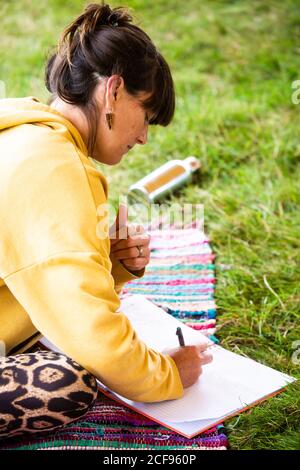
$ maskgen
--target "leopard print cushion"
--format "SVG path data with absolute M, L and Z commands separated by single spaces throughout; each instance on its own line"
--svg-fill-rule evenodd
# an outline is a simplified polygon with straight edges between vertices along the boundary
M 52 429 L 64 425 L 85 414 L 97 396 L 97 387 L 95 378 L 88 372 L 73 360 L 62 354 L 50 351 L 40 351 L 33 353 L 21 354 L 14 356 L 0 358 L 0 439 L 20 435 L 26 433 L 35 433 Z

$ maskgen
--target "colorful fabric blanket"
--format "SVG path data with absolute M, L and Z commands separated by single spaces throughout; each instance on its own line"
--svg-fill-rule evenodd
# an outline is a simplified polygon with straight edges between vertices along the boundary
M 216 306 L 214 299 L 215 272 L 212 253 L 209 241 L 194 222 L 182 229 L 171 225 L 167 229 L 152 225 L 148 231 L 151 236 L 151 260 L 146 269 L 144 277 L 127 283 L 120 295 L 121 299 L 132 294 L 141 294 L 183 322 L 209 336 L 215 341 Z M 17 438 L 2 442 L 0 448 L 17 449 L 82 449 L 120 449 L 152 449 L 161 450 L 168 449 L 219 450 L 227 448 L 228 442 L 224 426 L 217 426 L 191 439 L 186 438 L 158 424 L 119 404 L 99 393 L 97 400 L 89 412 L 82 418 L 56 431 L 24 438 Z

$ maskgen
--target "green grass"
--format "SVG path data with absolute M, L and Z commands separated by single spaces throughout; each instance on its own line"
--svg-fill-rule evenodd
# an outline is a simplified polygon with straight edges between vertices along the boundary
M 171 197 L 172 202 L 204 203 L 205 209 L 205 224 L 215 252 L 218 281 L 216 291 L 218 310 L 218 335 L 224 347 L 300 378 L 299 365 L 292 363 L 293 342 L 300 340 L 299 317 L 300 294 L 299 237 L 300 216 L 299 211 L 300 176 L 299 107 L 291 103 L 292 81 L 300 78 L 300 6 L 297 0 L 256 1 L 168 0 L 151 2 L 127 0 L 127 4 L 134 9 L 136 16 L 169 62 L 172 69 L 177 95 L 177 107 L 173 123 L 167 128 L 150 128 L 148 145 L 136 148 L 116 167 L 100 166 L 110 182 L 110 201 L 116 206 L 120 194 L 126 194 L 128 186 L 169 159 L 197 155 L 203 164 L 201 174 L 196 184 L 183 188 L 181 192 Z M 22 0 L 2 3 L 2 45 L 0 51 L 0 80 L 5 81 L 8 96 L 37 96 L 43 100 L 48 96 L 43 85 L 43 64 L 49 46 L 54 45 L 62 29 L 82 8 L 84 3 L 78 0 L 67 3 L 61 0 Z M 226 422 L 232 449 L 300 449 L 299 385 L 295 384 L 279 395 Z M 114 7 L 122 4 L 113 0 Z

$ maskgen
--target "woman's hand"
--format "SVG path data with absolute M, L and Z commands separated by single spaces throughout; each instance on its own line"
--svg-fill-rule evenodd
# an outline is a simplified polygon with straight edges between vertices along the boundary
M 127 207 L 124 205 L 120 205 L 116 220 L 112 227 L 110 229 L 110 233 L 111 253 L 129 270 L 133 272 L 143 269 L 150 262 L 150 235 L 146 233 L 144 228 L 141 224 L 133 225 L 135 224 L 128 225 L 128 218 Z
M 202 373 L 202 366 L 211 363 L 213 359 L 213 355 L 205 351 L 209 345 L 205 344 L 194 345 L 177 348 L 167 351 L 163 351 L 163 354 L 166 354 L 172 357 L 175 362 L 179 372 L 183 387 L 186 388 L 194 384 Z

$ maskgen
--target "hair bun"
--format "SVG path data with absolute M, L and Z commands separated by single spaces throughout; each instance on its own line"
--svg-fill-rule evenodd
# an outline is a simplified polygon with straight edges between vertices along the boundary
M 132 17 L 126 8 L 122 7 L 115 8 L 111 9 L 109 5 L 105 4 L 101 5 L 96 3 L 92 3 L 87 6 L 82 14 L 81 35 L 92 33 L 98 29 L 102 26 L 123 26 L 127 24 L 132 21 Z
M 88 5 L 85 9 L 82 15 L 83 18 L 82 27 L 81 29 L 83 30 L 85 34 L 91 33 L 97 29 L 97 27 L 104 25 L 110 25 L 110 17 L 112 12 L 109 5 L 101 5 L 92 3 Z
M 111 9 L 108 4 L 102 4 L 92 3 L 87 5 L 83 13 L 79 16 L 66 28 L 61 37 L 58 46 L 58 52 L 62 52 L 66 51 L 69 64 L 71 65 L 71 55 L 76 46 L 76 42 L 73 41 L 74 37 L 78 35 L 80 43 L 83 43 L 86 36 L 91 34 L 98 30 L 104 26 L 127 26 L 133 19 L 126 7 L 118 7 Z

